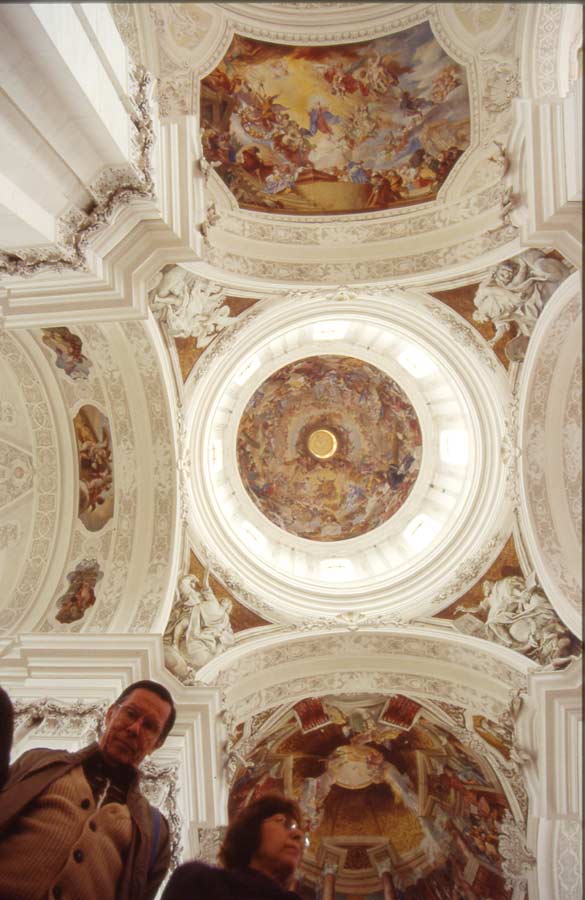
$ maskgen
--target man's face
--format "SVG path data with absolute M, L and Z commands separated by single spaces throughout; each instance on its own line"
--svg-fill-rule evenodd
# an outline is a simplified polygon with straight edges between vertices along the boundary
M 113 704 L 107 711 L 105 719 L 106 725 L 105 730 L 99 742 L 100 748 L 109 762 L 116 764 L 124 764 L 137 767 L 145 757 L 159 746 L 162 732 L 171 711 L 170 704 L 154 693 L 144 688 L 138 688 L 123 698 L 119 705 Z

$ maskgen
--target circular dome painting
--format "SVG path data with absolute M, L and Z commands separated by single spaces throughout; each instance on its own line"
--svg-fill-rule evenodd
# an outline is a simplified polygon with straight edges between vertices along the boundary
M 372 365 L 355 358 L 331 355 L 305 358 L 285 366 L 266 379 L 249 400 L 239 423 L 237 439 L 237 461 L 244 487 L 255 504 L 270 521 L 294 535 L 316 541 L 336 541 L 357 537 L 383 524 L 402 506 L 409 495 L 419 473 L 422 445 L 421 429 L 415 412 L 403 390 L 389 377 Z

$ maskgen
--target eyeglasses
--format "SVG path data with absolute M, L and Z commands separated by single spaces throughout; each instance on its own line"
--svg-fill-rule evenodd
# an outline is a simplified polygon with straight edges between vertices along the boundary
M 135 724 L 133 723 L 140 721 L 142 728 L 150 738 L 158 739 L 162 731 L 161 725 L 154 719 L 144 714 L 137 708 L 130 705 L 118 705 L 118 714 L 121 719 L 129 725 Z
M 297 821 L 297 820 L 284 814 L 275 814 L 275 815 L 268 817 L 265 821 L 275 822 L 285 828 L 288 832 L 300 835 L 306 848 L 309 844 L 309 838 L 304 829 Z

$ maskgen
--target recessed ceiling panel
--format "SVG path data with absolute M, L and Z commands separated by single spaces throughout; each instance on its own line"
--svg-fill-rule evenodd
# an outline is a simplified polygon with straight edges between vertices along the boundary
M 390 209 L 432 200 L 460 156 L 469 147 L 470 123 L 468 87 L 463 67 L 450 58 L 437 41 L 427 21 L 400 32 L 359 43 L 318 46 L 292 46 L 263 42 L 236 35 L 221 63 L 201 82 L 201 116 L 204 153 L 244 209 L 300 214 L 344 214 Z

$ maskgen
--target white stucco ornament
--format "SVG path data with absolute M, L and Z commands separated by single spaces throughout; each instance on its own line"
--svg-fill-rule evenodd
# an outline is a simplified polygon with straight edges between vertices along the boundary
M 228 325 L 235 320 L 230 314 L 229 307 L 224 304 L 226 296 L 222 288 L 214 283 L 195 277 L 178 266 L 174 266 L 161 274 L 159 282 L 150 295 L 150 303 L 153 314 L 166 328 L 171 337 L 194 337 L 198 347 L 204 348 Z

